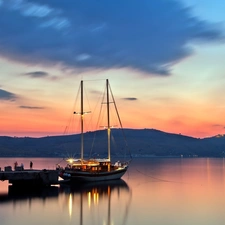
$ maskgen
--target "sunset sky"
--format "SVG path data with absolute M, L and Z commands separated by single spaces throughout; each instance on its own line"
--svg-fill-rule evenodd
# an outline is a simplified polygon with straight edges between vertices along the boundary
M 152 128 L 171 133 L 180 133 L 184 135 L 201 138 L 225 133 L 225 25 L 224 0 L 94 0 L 0 0 L 0 136 L 37 137 L 56 135 L 62 135 L 71 112 L 71 108 L 81 79 L 87 80 L 104 79 L 109 79 L 120 113 L 125 128 Z M 92 92 L 97 90 L 93 83 Z

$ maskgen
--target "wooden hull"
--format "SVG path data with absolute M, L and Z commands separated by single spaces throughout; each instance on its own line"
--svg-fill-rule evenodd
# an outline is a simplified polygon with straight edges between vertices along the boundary
M 76 171 L 70 170 L 66 170 L 60 173 L 59 175 L 62 179 L 71 183 L 78 183 L 91 182 L 95 182 L 113 180 L 120 179 L 125 173 L 126 172 L 128 167 L 126 165 L 126 167 L 115 170 L 108 172 L 95 172 L 97 173 L 90 172 Z

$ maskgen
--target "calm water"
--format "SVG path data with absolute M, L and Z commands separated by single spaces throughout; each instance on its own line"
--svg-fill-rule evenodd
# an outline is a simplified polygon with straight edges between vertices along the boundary
M 43 189 L 36 192 L 22 193 L 7 187 L 9 183 L 0 181 L 0 225 L 10 225 L 14 224 L 21 225 L 31 224 L 38 225 L 42 224 L 55 225 L 79 224 L 88 225 L 118 225 L 122 224 L 135 225 L 204 225 L 222 225 L 225 221 L 225 163 L 224 159 L 201 159 L 195 158 L 191 159 L 169 158 L 149 158 L 145 159 L 134 159 L 127 173 L 119 183 L 114 182 L 103 185 L 92 185 L 80 187 L 56 186 L 47 189 Z M 32 159 L 34 163 L 33 169 L 53 169 L 60 159 L 45 159 Z M 7 165 L 13 165 L 15 159 L 5 158 L 0 158 L 0 165 L 2 168 Z M 18 163 L 23 162 L 28 169 L 30 159 L 17 159 Z

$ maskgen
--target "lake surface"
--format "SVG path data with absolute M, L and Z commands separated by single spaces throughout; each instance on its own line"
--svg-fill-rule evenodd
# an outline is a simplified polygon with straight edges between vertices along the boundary
M 55 186 L 39 190 L 35 192 L 30 191 L 19 192 L 8 185 L 6 181 L 0 181 L 0 225 L 10 225 L 14 224 L 19 225 L 38 225 L 42 224 L 55 225 L 79 224 L 88 225 L 119 225 L 121 224 L 134 225 L 222 225 L 225 223 L 225 159 L 203 158 L 134 158 L 127 173 L 123 177 L 122 181 L 96 185 L 86 185 L 81 187 Z M 32 159 L 26 158 L 0 158 L 0 167 L 11 165 L 12 166 L 16 159 L 19 164 L 23 162 L 24 166 L 28 168 L 30 160 L 34 162 L 33 169 L 53 169 L 61 159 L 37 158 Z

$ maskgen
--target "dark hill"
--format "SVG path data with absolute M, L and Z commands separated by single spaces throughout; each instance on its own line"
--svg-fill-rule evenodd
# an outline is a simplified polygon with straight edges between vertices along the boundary
M 199 139 L 181 135 L 168 133 L 152 129 L 124 129 L 124 131 L 129 148 L 133 156 L 176 156 L 193 157 L 197 156 L 202 157 L 223 157 L 225 148 L 225 137 L 221 135 L 209 138 Z M 80 135 L 65 135 L 63 136 L 53 136 L 38 138 L 22 137 L 24 138 L 0 136 L 0 157 L 63 157 L 70 156 L 75 153 L 79 154 L 80 144 Z M 93 137 L 97 140 L 96 147 L 92 149 L 92 156 L 95 152 L 102 153 L 107 146 L 106 137 L 106 131 L 102 130 L 102 131 L 89 132 L 85 133 L 84 142 L 85 149 L 91 149 Z M 117 129 L 112 130 L 113 135 L 112 144 L 116 139 L 116 145 L 120 147 L 121 152 L 125 147 L 122 143 L 122 138 L 118 139 L 121 130 Z M 112 148 L 112 153 L 115 154 Z

